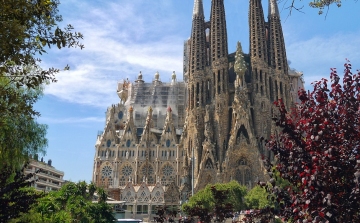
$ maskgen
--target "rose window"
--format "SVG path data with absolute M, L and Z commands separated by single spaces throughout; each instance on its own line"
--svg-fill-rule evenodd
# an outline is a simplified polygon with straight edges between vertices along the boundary
M 168 176 L 172 175 L 173 171 L 173 167 L 169 165 L 165 165 L 167 166 L 164 166 L 163 170 L 163 174 L 166 176 Z
M 146 165 L 148 166 L 144 166 L 142 169 L 142 174 L 146 176 L 154 174 L 154 170 L 152 166 L 150 165 Z
M 109 166 L 104 166 L 102 170 L 102 174 L 105 178 L 106 177 L 110 176 L 112 172 L 112 168 Z
M 133 169 L 132 168 L 130 165 L 127 165 L 122 168 L 122 172 L 124 176 L 128 176 L 131 175 Z

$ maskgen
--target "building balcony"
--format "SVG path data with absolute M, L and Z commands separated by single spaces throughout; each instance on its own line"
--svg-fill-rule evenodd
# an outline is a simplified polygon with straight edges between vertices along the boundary
M 42 176 L 46 178 L 50 178 L 49 179 L 57 181 L 64 182 L 64 180 L 62 178 L 50 174 L 42 172 L 40 172 L 35 175 L 38 175 L 39 177 Z

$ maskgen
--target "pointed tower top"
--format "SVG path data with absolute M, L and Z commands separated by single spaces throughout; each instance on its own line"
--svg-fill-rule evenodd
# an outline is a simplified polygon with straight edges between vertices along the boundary
M 167 108 L 167 112 L 172 112 L 172 110 L 170 106 Z
M 133 106 L 130 106 L 128 111 L 131 113 L 133 112 Z
M 278 16 L 279 18 L 279 12 L 277 2 L 277 0 L 269 0 L 269 11 L 268 16 Z
M 193 13 L 193 17 L 197 16 L 201 17 L 204 17 L 204 13 L 202 0 L 194 0 L 194 6 Z

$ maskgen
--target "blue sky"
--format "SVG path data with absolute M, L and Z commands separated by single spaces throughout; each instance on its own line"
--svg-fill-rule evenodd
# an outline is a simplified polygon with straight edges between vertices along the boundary
M 56 168 L 65 172 L 65 179 L 74 181 L 85 180 L 91 182 L 93 162 L 97 132 L 104 130 L 105 112 L 108 106 L 119 102 L 116 92 L 117 81 L 128 78 L 133 81 L 141 70 L 148 82 L 158 70 L 162 81 L 169 81 L 172 71 L 176 71 L 178 80 L 182 80 L 182 65 L 183 43 L 190 35 L 193 0 L 118 0 L 114 1 L 92 0 L 63 0 L 59 10 L 64 20 L 62 25 L 71 24 L 84 35 L 84 50 L 74 49 L 50 50 L 43 58 L 43 66 L 63 67 L 69 63 L 71 71 L 62 72 L 57 76 L 58 82 L 46 86 L 44 96 L 36 105 L 36 109 L 42 114 L 38 121 L 49 126 L 48 133 L 49 144 L 45 160 L 51 159 Z M 359 3 L 354 1 L 346 1 L 341 8 L 331 6 L 326 18 L 317 14 L 318 10 L 309 8 L 306 1 L 297 2 L 299 6 L 304 5 L 303 14 L 294 10 L 290 16 L 286 1 L 280 1 L 279 5 L 287 51 L 287 56 L 291 67 L 304 72 L 306 87 L 310 89 L 310 82 L 329 76 L 331 68 L 336 67 L 341 74 L 346 57 L 352 62 L 354 71 L 360 68 L 360 16 L 358 12 Z M 235 51 L 237 41 L 241 41 L 244 52 L 248 53 L 248 0 L 225 0 L 230 53 Z M 203 0 L 206 19 L 210 18 L 210 0 Z M 267 1 L 263 1 L 264 13 L 267 18 Z

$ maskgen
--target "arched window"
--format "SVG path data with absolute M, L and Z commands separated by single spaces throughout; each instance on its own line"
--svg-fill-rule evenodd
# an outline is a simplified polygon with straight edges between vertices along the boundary
M 235 180 L 239 182 L 240 184 L 244 185 L 243 173 L 242 172 L 240 169 L 237 169 L 235 175 Z
M 249 184 L 251 180 L 251 176 L 250 169 L 246 169 L 245 172 L 245 184 Z
M 239 158 L 238 165 L 247 165 L 247 162 L 245 158 L 241 158 L 240 160 Z

